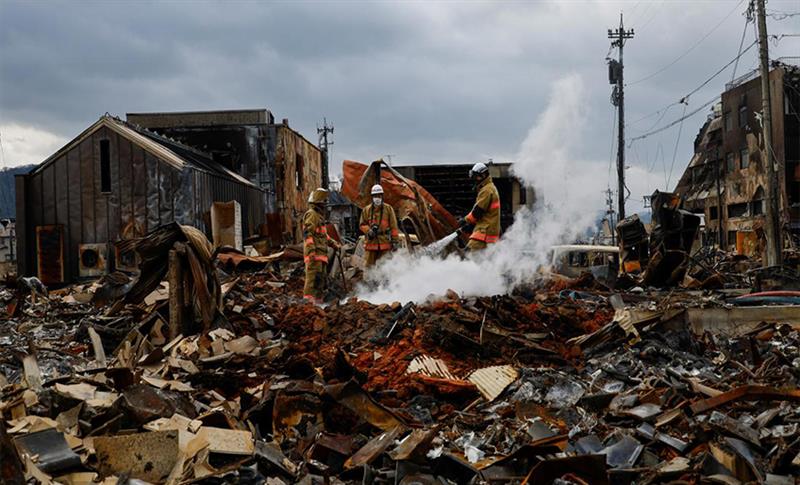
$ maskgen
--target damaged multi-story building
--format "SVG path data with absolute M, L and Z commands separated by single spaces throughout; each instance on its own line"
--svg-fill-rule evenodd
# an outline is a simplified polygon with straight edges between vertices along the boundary
M 201 228 L 211 239 L 213 203 L 237 201 L 238 222 L 243 238 L 275 245 L 301 239 L 298 217 L 303 211 L 308 193 L 321 184 L 321 156 L 319 150 L 284 122 L 277 125 L 268 110 L 130 114 L 127 121 L 105 115 L 26 175 L 17 175 L 16 185 L 18 270 L 21 275 L 36 275 L 46 284 L 67 283 L 82 277 L 95 277 L 116 269 L 135 269 L 137 256 L 119 252 L 119 241 L 140 237 L 159 226 L 173 221 Z
M 694 155 L 678 183 L 675 191 L 684 198 L 684 208 L 705 216 L 703 243 L 750 256 L 758 255 L 761 247 L 759 233 L 763 230 L 767 184 L 761 120 L 762 103 L 759 71 L 752 71 L 728 84 L 725 91 L 700 130 L 694 142 Z M 772 153 L 781 169 L 779 173 L 780 213 L 785 232 L 796 238 L 800 233 L 800 67 L 775 61 L 769 74 L 772 114 Z

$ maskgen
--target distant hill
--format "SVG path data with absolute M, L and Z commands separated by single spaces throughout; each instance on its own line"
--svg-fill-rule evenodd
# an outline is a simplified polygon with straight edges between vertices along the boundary
M 25 165 L 21 166 L 0 169 L 0 218 L 15 218 L 15 175 L 25 173 L 31 170 L 36 165 Z

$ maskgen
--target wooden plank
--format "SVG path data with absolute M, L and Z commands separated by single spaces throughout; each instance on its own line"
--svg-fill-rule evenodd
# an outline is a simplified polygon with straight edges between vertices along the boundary
M 132 198 L 134 227 L 132 231 L 135 237 L 142 237 L 147 231 L 147 173 L 144 150 L 137 146 L 132 145 L 132 157 L 131 155 L 133 177 L 132 182 L 133 187 Z
M 158 180 L 157 180 L 159 195 L 159 216 L 160 224 L 166 224 L 174 221 L 174 216 L 172 208 L 172 201 L 173 197 L 172 190 L 172 177 L 173 169 L 169 168 L 166 164 L 159 162 L 158 171 Z
M 158 159 L 149 153 L 145 151 L 146 181 L 146 191 L 147 223 L 146 232 L 152 231 L 160 225 L 159 203 L 158 176 Z
M 54 162 L 51 166 L 54 171 L 54 178 L 55 222 L 63 227 L 63 232 L 65 257 L 64 265 L 65 279 L 69 279 L 72 274 L 70 270 L 71 262 L 76 260 L 74 253 L 69 250 L 71 238 L 69 220 L 69 203 L 68 194 L 69 190 L 68 179 L 68 163 L 65 155 Z
M 95 211 L 94 198 L 94 167 L 92 137 L 87 137 L 79 146 L 80 169 L 81 175 L 81 203 L 82 211 L 81 215 L 82 221 L 82 237 L 81 242 L 86 243 L 92 243 L 96 242 L 95 219 L 94 215 Z
M 168 261 L 169 267 L 168 272 L 169 294 L 169 317 L 168 340 L 172 340 L 182 331 L 182 319 L 184 303 L 183 298 L 184 293 L 183 284 L 183 277 L 180 257 L 177 249 L 170 249 L 168 257 Z
M 121 221 L 121 190 L 119 176 L 119 145 L 117 133 L 107 129 L 108 133 L 110 162 L 111 193 L 107 196 L 108 206 L 108 235 L 109 241 L 115 241 L 119 240 Z
M 83 233 L 82 209 L 81 174 L 80 158 L 78 149 L 77 147 L 67 152 L 67 177 L 66 184 L 68 188 L 67 192 L 68 196 L 68 219 L 69 233 L 67 247 L 67 254 L 72 255 L 72 257 L 67 258 L 68 267 L 67 272 L 70 277 L 78 276 L 79 268 L 78 259 L 74 256 L 78 254 L 78 249 Z
M 120 239 L 130 239 L 134 237 L 135 220 L 133 213 L 133 160 L 132 147 L 130 141 L 118 135 L 118 182 L 120 190 L 120 212 L 119 216 L 120 220 Z

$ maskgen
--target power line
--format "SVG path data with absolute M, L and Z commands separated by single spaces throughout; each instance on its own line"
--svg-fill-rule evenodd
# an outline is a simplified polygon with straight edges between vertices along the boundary
M 700 39 L 696 42 L 687 50 L 671 62 L 655 72 L 649 75 L 627 84 L 628 87 L 650 79 L 665 71 L 674 65 L 695 49 L 705 40 L 717 30 L 740 6 L 745 0 L 740 0 L 734 8 L 717 24 Z
M 671 122 L 668 124 L 657 129 L 636 137 L 630 139 L 629 144 L 631 144 L 635 141 L 643 139 L 653 135 L 664 131 L 672 127 L 686 119 L 690 118 L 699 112 L 703 109 L 709 106 L 715 102 L 719 99 L 719 95 L 715 95 L 713 98 L 686 115 L 684 115 L 680 118 Z
M 800 15 L 800 12 L 788 12 L 774 11 L 770 11 L 765 14 L 774 20 L 779 21 L 783 20 Z
M 665 188 L 665 190 L 669 191 L 669 186 L 675 163 L 677 155 L 678 148 L 682 132 L 682 127 L 685 113 L 687 106 L 688 108 L 688 103 L 684 104 L 684 108 L 682 118 L 679 127 L 679 129 L 673 154 L 673 158 L 671 164 L 667 181 L 667 185 Z
M 738 61 L 741 54 L 743 45 L 746 35 L 748 25 L 751 19 L 752 4 L 747 10 L 747 14 L 745 18 L 745 22 L 738 52 L 739 54 L 737 57 L 736 63 L 734 65 L 731 81 L 732 83 L 735 78 L 738 65 Z
M 754 42 L 743 51 L 738 54 L 735 58 L 730 61 L 702 83 L 687 94 L 682 97 L 678 102 L 673 103 L 662 109 L 665 110 L 673 106 L 681 103 L 688 104 L 688 99 L 694 94 L 704 87 L 721 73 L 728 67 L 736 61 L 758 43 Z M 648 132 L 643 135 L 638 136 L 629 140 L 632 142 L 636 140 L 646 138 L 646 137 L 664 130 L 684 120 L 683 116 L 682 118 L 675 121 L 664 127 L 654 130 Z M 719 96 L 715 96 L 712 100 L 703 105 L 700 109 L 704 108 L 714 102 Z M 695 113 L 698 111 L 693 111 L 690 115 Z

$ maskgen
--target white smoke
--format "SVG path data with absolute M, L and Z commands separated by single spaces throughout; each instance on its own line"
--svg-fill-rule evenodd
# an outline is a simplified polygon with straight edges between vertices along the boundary
M 580 140 L 585 117 L 583 84 L 579 76 L 571 75 L 555 82 L 546 110 L 541 114 L 523 142 L 513 167 L 515 175 L 535 190 L 537 199 L 533 212 L 523 208 L 517 212 L 514 223 L 498 243 L 483 251 L 462 259 L 455 255 L 442 259 L 430 256 L 413 256 L 407 253 L 395 253 L 366 274 L 365 280 L 357 289 L 358 297 L 378 304 L 399 301 L 424 301 L 432 295 L 443 295 L 449 288 L 464 296 L 494 295 L 507 292 L 515 285 L 533 277 L 540 266 L 547 263 L 548 250 L 553 245 L 571 242 L 592 226 L 595 220 L 603 184 L 605 180 L 602 164 L 577 161 L 570 156 L 570 148 Z

